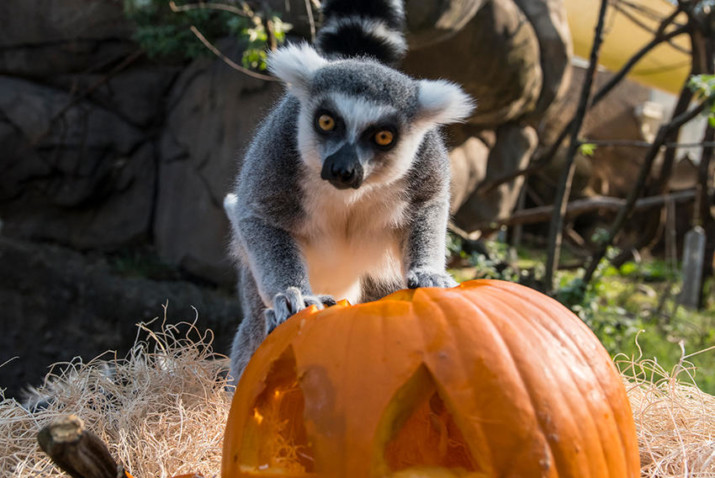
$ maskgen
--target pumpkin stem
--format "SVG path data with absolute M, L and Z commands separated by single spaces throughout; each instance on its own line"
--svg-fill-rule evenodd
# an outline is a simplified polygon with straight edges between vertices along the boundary
M 97 435 L 85 429 L 84 422 L 78 417 L 74 415 L 66 415 L 40 430 L 37 436 L 38 442 L 41 448 L 52 460 L 57 466 L 73 478 L 124 478 L 131 477 L 122 466 L 117 464 L 111 455 L 107 447 Z

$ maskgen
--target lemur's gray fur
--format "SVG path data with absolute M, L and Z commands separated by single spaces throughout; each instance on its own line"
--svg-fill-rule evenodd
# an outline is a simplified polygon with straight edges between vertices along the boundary
M 386 65 L 402 58 L 406 46 L 401 31 L 405 19 L 401 0 L 326 0 L 324 4 L 325 25 L 316 42 L 320 52 L 306 44 L 282 48 L 269 57 L 269 70 L 287 84 L 287 93 L 261 125 L 246 154 L 234 191 L 223 201 L 233 232 L 232 251 L 238 260 L 240 297 L 244 315 L 231 350 L 231 375 L 236 381 L 256 348 L 273 328 L 312 303 L 320 307 L 334 304 L 334 299 L 346 298 L 353 303 L 376 299 L 403 287 L 445 287 L 457 284 L 445 271 L 445 241 L 449 201 L 449 161 L 437 127 L 467 118 L 474 104 L 456 85 L 443 81 L 414 80 Z

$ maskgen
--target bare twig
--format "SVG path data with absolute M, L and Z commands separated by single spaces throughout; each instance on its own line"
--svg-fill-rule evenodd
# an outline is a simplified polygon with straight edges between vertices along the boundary
M 316 30 L 314 18 L 311 5 L 310 0 L 305 0 L 306 11 L 310 28 L 311 39 L 311 43 L 315 43 L 316 34 Z
M 715 257 L 715 219 L 712 212 L 713 199 L 708 199 L 707 191 L 712 178 L 710 172 L 710 167 L 715 153 L 712 145 L 702 149 L 698 172 L 698 187 L 699 193 L 696 203 L 698 207 L 698 215 L 702 223 L 706 236 L 705 255 L 703 263 L 702 278 L 710 277 L 714 274 L 713 265 Z M 715 73 L 715 40 L 712 33 L 708 34 L 698 31 L 693 39 L 693 43 L 697 45 L 693 49 L 702 53 L 702 62 L 700 66 L 705 73 L 711 74 Z M 715 129 L 710 122 L 704 133 L 703 142 L 708 143 L 715 141 Z M 704 307 L 706 298 L 705 283 L 703 279 L 703 288 L 700 295 L 698 307 Z
M 614 3 L 612 6 L 634 24 L 647 32 L 651 33 L 657 37 L 664 34 L 664 30 L 670 23 L 674 23 L 675 18 L 681 13 L 681 9 L 677 9 L 670 15 L 655 29 L 654 29 L 642 21 L 636 16 L 623 7 L 618 3 Z M 679 45 L 668 39 L 668 44 L 677 51 L 690 55 L 690 50 Z
M 669 32 L 656 35 L 653 39 L 630 58 L 626 64 L 602 87 L 599 90 L 593 97 L 592 103 L 590 107 L 592 107 L 599 103 L 632 69 L 638 62 L 658 45 L 687 32 L 689 27 L 686 25 L 674 29 Z M 664 22 L 661 26 L 665 25 Z
M 542 169 L 550 163 L 565 140 L 571 132 L 574 124 L 573 119 L 563 127 L 557 138 L 547 150 L 535 156 L 530 165 L 525 168 L 511 173 L 491 181 L 482 183 L 477 189 L 479 195 L 486 195 L 501 185 L 523 175 L 529 175 Z M 660 44 L 669 41 L 679 35 L 687 33 L 689 26 L 680 26 L 668 33 L 663 33 L 655 38 L 645 45 L 605 84 L 594 94 L 589 107 L 591 109 L 607 96 L 610 92 L 633 68 L 642 58 Z M 657 32 L 663 32 L 675 17 L 671 15 L 662 21 Z
M 641 4 L 634 3 L 630 1 L 626 0 L 619 0 L 619 3 L 626 6 L 631 9 L 640 13 L 654 20 L 659 20 L 660 16 L 659 12 L 651 9 Z
M 33 139 L 32 146 L 37 146 L 51 131 L 54 123 L 64 116 L 71 108 L 94 92 L 141 57 L 144 53 L 140 50 L 136 50 L 123 59 L 120 63 L 113 68 L 105 75 L 79 94 L 75 96 L 62 108 L 52 116 L 47 127 L 43 132 Z
M 242 9 L 232 5 L 213 3 L 208 3 L 201 1 L 196 3 L 184 5 L 178 5 L 172 0 L 168 3 L 173 12 L 184 12 L 192 10 L 205 9 L 210 9 L 224 11 L 237 15 L 251 18 L 255 15 L 245 2 L 242 3 Z
M 631 140 L 608 140 L 586 139 L 579 140 L 580 144 L 592 144 L 596 146 L 613 147 L 625 147 L 650 148 L 653 143 L 645 141 Z M 663 147 L 668 149 L 687 148 L 710 148 L 715 147 L 715 141 L 704 141 L 706 142 L 684 143 L 673 142 L 664 144 Z
M 703 101 L 695 107 L 674 118 L 671 122 L 661 126 L 651 147 L 647 153 L 635 184 L 628 196 L 626 202 L 621 208 L 616 218 L 611 226 L 605 239 L 598 251 L 594 254 L 584 275 L 583 281 L 588 285 L 599 263 L 605 255 L 607 250 L 611 245 L 617 234 L 618 234 L 633 211 L 633 207 L 638 197 L 644 188 L 654 162 L 663 144 L 672 131 L 676 130 L 702 112 L 708 104 L 708 101 Z
M 578 148 L 578 135 L 581 129 L 585 115 L 589 105 L 589 100 L 597 66 L 603 35 L 606 14 L 608 7 L 608 0 L 602 0 L 601 4 L 588 66 L 585 77 L 576 114 L 573 121 L 573 125 L 570 129 L 571 135 L 571 140 L 563 169 L 561 178 L 554 201 L 554 209 L 550 226 L 544 278 L 544 286 L 549 293 L 552 289 L 554 273 L 558 267 L 563 231 L 564 218 L 570 193 L 574 170 L 573 165 Z
M 275 51 L 278 47 L 278 43 L 276 38 L 275 31 L 274 23 L 272 19 L 269 18 L 265 20 L 265 28 L 267 36 L 268 41 L 267 42 L 271 51 Z
M 190 28 L 192 32 L 208 49 L 228 65 L 232 68 L 251 77 L 268 81 L 279 81 L 277 78 L 270 76 L 258 73 L 239 65 L 222 53 L 222 52 L 206 39 L 204 35 L 193 25 Z
M 565 216 L 570 219 L 586 213 L 598 210 L 618 210 L 626 204 L 626 199 L 606 196 L 595 196 L 585 199 L 575 200 L 568 203 Z M 554 205 L 545 205 L 517 211 L 505 218 L 496 220 L 488 226 L 494 231 L 502 226 L 509 226 L 521 224 L 533 224 L 547 221 L 552 217 Z M 633 211 L 645 210 L 666 204 L 670 201 L 675 203 L 679 202 L 692 201 L 697 195 L 697 189 L 690 189 L 673 193 L 647 197 L 638 199 L 633 206 Z M 715 194 L 715 189 L 710 188 L 709 195 Z

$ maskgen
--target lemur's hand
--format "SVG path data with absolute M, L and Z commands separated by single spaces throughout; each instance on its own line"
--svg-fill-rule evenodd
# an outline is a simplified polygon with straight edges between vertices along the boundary
M 273 299 L 273 307 L 265 310 L 264 315 L 266 322 L 266 330 L 267 334 L 271 332 L 279 325 L 296 313 L 312 305 L 316 305 L 320 309 L 337 304 L 335 300 L 332 296 L 326 295 L 304 295 L 297 287 L 289 287 L 286 291 L 275 295 Z
M 407 273 L 407 286 L 412 289 L 420 287 L 439 287 L 444 288 L 457 286 L 458 284 L 450 275 L 445 272 L 440 272 L 428 269 L 413 269 Z

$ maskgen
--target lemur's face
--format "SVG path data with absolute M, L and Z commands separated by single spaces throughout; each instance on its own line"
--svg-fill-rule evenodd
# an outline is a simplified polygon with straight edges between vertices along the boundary
M 405 151 L 409 148 L 414 149 L 419 143 L 423 133 L 414 128 L 403 114 L 391 106 L 340 93 L 332 93 L 317 97 L 301 107 L 299 130 L 299 144 L 304 162 L 315 173 L 338 189 L 357 189 L 364 184 L 386 183 L 398 178 L 408 169 L 415 151 Z
M 340 190 L 360 188 L 369 185 L 388 184 L 404 176 L 409 169 L 426 132 L 434 126 L 459 121 L 468 116 L 473 108 L 473 102 L 458 86 L 444 81 L 415 80 L 384 65 L 367 60 L 344 60 L 330 61 L 322 57 L 309 45 L 285 47 L 270 56 L 269 69 L 287 84 L 290 91 L 300 102 L 300 115 L 298 123 L 298 146 L 303 161 L 310 171 Z

